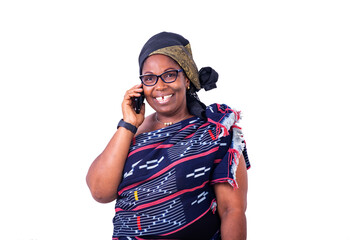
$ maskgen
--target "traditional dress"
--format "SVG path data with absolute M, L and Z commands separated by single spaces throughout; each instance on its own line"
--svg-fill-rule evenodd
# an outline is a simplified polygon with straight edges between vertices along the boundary
M 213 187 L 215 183 L 227 182 L 236 188 L 236 170 L 242 153 L 248 169 L 250 166 L 241 129 L 236 124 L 240 119 L 240 112 L 236 111 L 225 105 L 213 104 L 206 108 L 207 121 L 196 116 L 158 130 L 141 134 L 133 139 L 123 171 L 123 178 L 118 188 L 118 196 L 115 209 L 113 240 L 134 239 L 220 239 L 220 223 L 217 208 L 216 198 Z

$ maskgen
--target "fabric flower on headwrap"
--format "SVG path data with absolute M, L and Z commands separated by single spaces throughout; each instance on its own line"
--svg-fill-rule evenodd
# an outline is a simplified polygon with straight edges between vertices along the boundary
M 206 106 L 201 102 L 196 93 L 198 91 L 203 88 L 207 91 L 216 88 L 216 83 L 218 79 L 218 73 L 210 67 L 201 68 L 199 72 L 193 58 L 191 48 L 189 41 L 182 36 L 178 34 L 167 32 L 162 32 L 155 35 L 148 40 L 143 47 L 140 53 L 139 58 L 140 76 L 142 73 L 142 68 L 145 61 L 149 56 L 157 54 L 165 55 L 175 60 L 184 71 L 191 84 L 191 88 L 187 92 L 187 106 L 191 114 L 204 118 L 206 117 L 205 112 Z

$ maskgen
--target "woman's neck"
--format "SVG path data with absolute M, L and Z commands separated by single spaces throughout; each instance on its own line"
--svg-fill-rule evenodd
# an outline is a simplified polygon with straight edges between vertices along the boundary
M 190 112 L 186 112 L 182 114 L 179 114 L 175 116 L 166 116 L 162 115 L 157 112 L 154 115 L 154 119 L 157 124 L 160 124 L 164 126 L 169 126 L 181 121 L 188 118 L 192 117 L 193 116 L 188 113 Z

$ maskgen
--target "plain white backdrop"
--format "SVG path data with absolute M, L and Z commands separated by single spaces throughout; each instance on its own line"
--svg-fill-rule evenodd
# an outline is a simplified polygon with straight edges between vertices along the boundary
M 197 67 L 212 66 L 220 75 L 217 89 L 198 93 L 203 102 L 210 104 L 214 102 L 225 103 L 243 112 L 243 119 L 240 123 L 244 130 L 252 167 L 249 171 L 248 216 L 248 240 L 269 239 L 360 239 L 359 155 L 358 151 L 360 128 L 359 98 L 360 62 L 360 9 L 356 0 L 330 1 L 321 0 L 303 1 L 177 1 L 83 1 L 79 0 L 47 1 L 0 1 L 0 193 L 0 239 L 15 240 L 111 239 L 114 203 L 100 204 L 93 200 L 84 180 L 90 164 L 104 148 L 114 132 L 121 115 L 121 101 L 126 90 L 139 82 L 137 58 L 141 48 L 148 38 L 161 31 L 179 32 L 190 41 Z M 147 115 L 151 112 L 147 105 Z

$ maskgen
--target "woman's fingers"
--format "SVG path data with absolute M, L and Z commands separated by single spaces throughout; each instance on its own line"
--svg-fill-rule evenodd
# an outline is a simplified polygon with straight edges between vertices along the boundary
M 140 113 L 138 114 L 135 112 L 133 104 L 133 98 L 136 97 L 140 97 L 143 90 L 142 88 L 142 84 L 138 84 L 126 91 L 122 105 L 123 119 L 128 122 L 136 126 L 138 126 L 143 122 L 144 118 L 145 108 L 144 104 L 142 105 Z
M 138 97 L 140 96 L 142 91 L 143 91 L 142 88 L 142 84 L 138 84 L 138 85 L 133 86 L 131 89 L 127 90 L 125 94 L 124 99 L 128 99 L 127 100 L 132 98 L 133 97 Z

